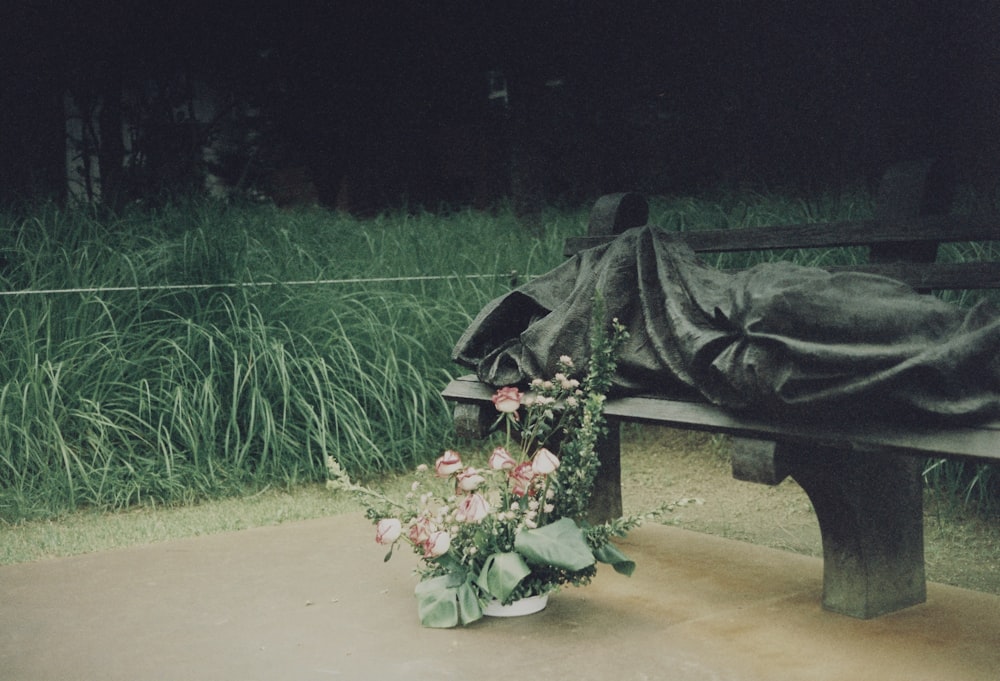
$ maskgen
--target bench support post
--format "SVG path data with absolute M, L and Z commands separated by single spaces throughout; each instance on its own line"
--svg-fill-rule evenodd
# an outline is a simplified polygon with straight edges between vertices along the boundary
M 848 448 L 814 445 L 807 451 L 801 451 L 802 445 L 734 437 L 732 463 L 734 477 L 741 480 L 776 485 L 789 475 L 801 485 L 813 504 L 821 529 L 824 557 L 823 605 L 826 609 L 854 617 L 866 619 L 924 602 L 926 598 L 924 558 L 921 468 L 919 459 L 876 450 L 858 451 Z
M 823 607 L 829 610 L 864 620 L 924 602 L 926 598 L 924 555 L 921 468 L 919 459 L 876 451 L 863 451 L 821 446 L 795 457 L 782 454 L 787 445 L 778 444 L 778 455 L 788 463 L 790 474 L 806 491 L 816 511 L 821 530 L 824 556 Z
M 789 475 L 788 464 L 781 458 L 781 452 L 774 441 L 762 440 L 732 436 L 731 441 L 732 451 L 731 458 L 732 474 L 735 479 L 743 481 L 772 485 L 777 485 Z
M 485 438 L 489 430 L 491 416 L 495 417 L 495 409 L 491 415 L 482 404 L 458 402 L 453 409 L 453 420 L 457 437 L 476 440 Z
M 593 524 L 600 524 L 622 516 L 621 476 L 620 457 L 620 422 L 609 418 L 606 423 L 606 434 L 597 440 L 595 448 L 600 464 L 594 484 L 588 511 L 588 521 Z

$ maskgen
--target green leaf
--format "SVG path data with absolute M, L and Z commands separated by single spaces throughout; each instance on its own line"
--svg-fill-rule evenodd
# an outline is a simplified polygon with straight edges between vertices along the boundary
M 464 575 L 465 571 L 461 563 L 454 555 L 452 551 L 449 551 L 444 554 L 436 558 L 432 559 L 432 561 L 438 564 L 442 569 L 450 574 L 459 575 Z
M 431 578 L 419 582 L 414 590 L 418 601 L 418 615 L 423 626 L 434 628 L 449 628 L 460 624 L 468 624 L 483 617 L 477 594 L 469 578 L 464 578 L 462 574 L 452 573 Z
M 476 582 L 480 589 L 502 602 L 506 601 L 517 586 L 531 571 L 520 554 L 512 552 L 492 554 L 485 562 Z
M 452 585 L 453 575 L 443 575 L 419 582 L 415 588 L 415 594 L 418 600 L 418 614 L 422 625 L 437 628 L 447 628 L 456 626 L 458 622 L 457 586 Z
M 463 582 L 457 589 L 458 612 L 461 623 L 465 625 L 475 621 L 483 617 L 483 612 L 480 604 L 478 592 L 472 585 L 471 578 Z
M 528 562 L 543 565 L 550 565 L 570 571 L 578 571 L 595 564 L 595 558 L 587 543 L 582 530 L 570 518 L 562 518 L 555 522 L 537 529 L 523 530 L 515 536 L 515 550 L 523 556 Z
M 609 542 L 607 542 L 593 552 L 597 560 L 604 563 L 611 564 L 616 571 L 627 576 L 631 576 L 634 572 L 636 566 L 635 562 L 630 559 L 615 546 Z

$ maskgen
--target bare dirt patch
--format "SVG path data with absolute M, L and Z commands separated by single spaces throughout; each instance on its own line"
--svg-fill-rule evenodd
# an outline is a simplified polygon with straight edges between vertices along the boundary
M 734 480 L 730 472 L 728 441 L 723 437 L 651 426 L 635 426 L 624 429 L 622 446 L 623 501 L 626 512 L 644 512 L 668 501 L 689 500 L 663 519 L 667 522 L 692 530 L 812 556 L 822 556 L 821 538 L 816 517 L 807 495 L 791 478 L 774 487 Z M 941 500 L 928 493 L 925 502 L 925 553 L 927 577 L 932 581 L 1000 595 L 1000 522 L 977 514 L 947 500 Z

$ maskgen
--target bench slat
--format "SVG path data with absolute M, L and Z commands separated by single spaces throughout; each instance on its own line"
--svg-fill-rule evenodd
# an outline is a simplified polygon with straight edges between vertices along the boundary
M 1000 261 L 967 261 L 947 263 L 914 263 L 902 262 L 880 263 L 865 263 L 847 266 L 833 266 L 826 269 L 833 272 L 844 271 L 855 271 L 883 275 L 903 281 L 917 289 L 949 290 L 958 289 L 1000 289 Z M 676 233 L 697 250 L 703 252 L 727 250 L 767 250 L 763 243 L 777 243 L 774 239 L 757 241 L 758 234 L 770 232 L 770 228 L 744 230 L 718 230 L 706 232 L 692 232 Z M 829 235 L 819 235 L 816 239 L 784 240 L 782 247 L 793 248 L 819 246 L 835 247 L 844 244 Z M 567 240 L 567 254 L 572 254 L 586 247 L 608 242 L 612 237 L 573 237 Z M 707 242 L 712 244 L 723 237 L 737 237 L 741 242 L 745 240 L 754 242 L 754 248 L 743 242 L 742 248 L 724 249 L 704 246 Z M 817 226 L 804 225 L 794 229 Z M 702 241 L 703 235 L 708 235 L 708 240 Z M 991 235 L 996 239 L 1000 239 L 1000 235 Z
M 788 422 L 777 423 L 732 413 L 710 404 L 661 397 L 634 396 L 607 399 L 604 413 L 615 420 L 651 423 L 686 429 L 719 432 L 744 437 L 779 440 L 789 442 L 821 442 L 832 445 L 883 447 L 913 455 L 935 457 L 942 454 L 995 462 L 1000 462 L 1000 421 L 964 427 L 916 427 L 885 423 L 852 424 L 849 428 L 841 423 L 830 425 Z M 451 401 L 489 403 L 493 390 L 470 375 L 452 380 L 441 394 Z
M 691 429 L 695 428 L 749 437 L 762 437 L 801 442 L 818 441 L 831 445 L 880 446 L 918 455 L 934 456 L 943 454 L 995 461 L 1000 461 L 1000 421 L 972 427 L 924 428 L 917 429 L 886 423 L 855 424 L 848 428 L 842 424 L 831 426 L 790 422 L 784 423 L 769 422 L 731 413 L 709 404 L 647 397 L 626 397 L 608 401 L 605 412 L 608 416 L 631 421 L 644 421 Z
M 697 252 L 732 252 L 793 248 L 809 248 L 863 246 L 879 243 L 990 241 L 1000 239 L 1000 221 L 996 218 L 976 218 L 969 216 L 942 215 L 922 217 L 904 221 L 883 222 L 874 220 L 832 222 L 716 230 L 700 230 L 672 233 L 685 241 Z M 605 236 L 580 236 L 567 238 L 564 247 L 564 255 L 571 256 L 582 250 L 613 241 L 615 235 Z
M 903 281 L 916 289 L 950 290 L 955 289 L 1000 289 L 1000 262 L 964 262 L 960 263 L 930 263 L 924 264 L 902 263 L 868 264 L 825 268 L 830 272 L 847 271 L 863 272 L 882 275 Z

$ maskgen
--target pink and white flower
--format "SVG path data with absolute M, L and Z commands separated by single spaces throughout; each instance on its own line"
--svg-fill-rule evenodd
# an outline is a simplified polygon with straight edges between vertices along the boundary
M 440 477 L 448 477 L 462 469 L 463 465 L 459 453 L 453 450 L 446 450 L 435 462 L 435 473 Z
M 458 512 L 457 519 L 466 523 L 479 523 L 489 515 L 491 509 L 487 501 L 481 494 L 474 493 L 468 495 L 459 503 L 457 511 Z
M 531 462 L 526 461 L 518 465 L 509 472 L 509 478 L 512 484 L 511 491 L 515 496 L 523 496 L 528 493 L 535 475 Z
M 424 543 L 424 553 L 425 557 L 438 557 L 444 555 L 450 549 L 451 538 L 448 532 L 440 530 L 431 533 Z
M 557 456 L 545 447 L 538 450 L 532 460 L 531 465 L 534 472 L 540 475 L 549 475 L 554 472 L 559 467 L 560 462 Z
M 499 412 L 515 414 L 521 405 L 522 394 L 516 387 L 509 386 L 498 389 L 491 399 L 496 408 Z
M 399 538 L 402 532 L 402 525 L 400 520 L 396 518 L 387 518 L 379 521 L 376 528 L 376 543 L 383 545 L 391 545 Z
M 415 545 L 420 545 L 427 541 L 427 540 L 436 529 L 435 525 L 431 521 L 429 517 L 425 516 L 419 516 L 411 522 L 408 532 L 408 539 Z
M 489 458 L 488 463 L 491 469 L 496 470 L 509 470 L 514 468 L 518 464 L 507 450 L 506 448 L 498 446 L 492 452 Z
M 457 487 L 467 492 L 472 492 L 485 482 L 485 478 L 476 468 L 468 467 L 456 474 Z

